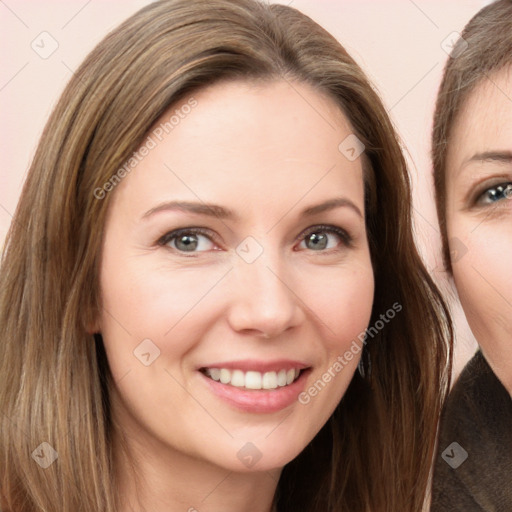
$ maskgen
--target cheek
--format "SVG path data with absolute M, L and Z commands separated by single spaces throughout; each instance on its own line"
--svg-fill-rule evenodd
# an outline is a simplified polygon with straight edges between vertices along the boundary
M 373 272 L 369 258 L 350 268 L 330 269 L 329 275 L 320 275 L 313 276 L 303 284 L 309 286 L 309 294 L 304 289 L 304 294 L 309 300 L 308 304 L 317 314 L 320 321 L 324 324 L 325 342 L 331 350 L 339 351 L 344 349 L 355 338 L 366 329 L 371 315 L 374 290 L 374 281 Z
M 139 346 L 145 340 L 151 340 L 153 345 L 146 343 L 156 354 L 170 351 L 177 356 L 187 351 L 194 338 L 194 329 L 200 327 L 201 321 L 197 313 L 204 313 L 204 304 L 203 300 L 222 278 L 226 270 L 220 266 L 202 272 L 195 269 L 175 269 L 166 261 L 151 254 L 133 255 L 123 255 L 105 251 L 102 263 L 101 280 L 102 311 L 100 323 L 104 342 L 114 376 L 124 373 L 138 363 L 134 357 Z M 188 335 L 177 339 L 176 334 L 180 332 L 185 325 Z
M 143 335 L 149 334 L 145 331 L 158 331 L 161 336 L 173 327 L 174 323 L 191 311 L 216 284 L 230 267 L 218 265 L 209 269 L 179 268 L 166 262 L 165 258 L 155 258 L 151 253 L 140 256 L 128 256 L 121 265 L 118 261 L 110 262 L 106 257 L 104 262 L 101 282 L 102 286 L 102 300 L 106 310 L 119 312 L 119 323 L 123 318 L 123 325 L 127 330 Z
M 450 235 L 457 248 L 452 254 L 452 265 L 455 284 L 462 304 L 469 322 L 479 342 L 492 342 L 500 338 L 512 328 L 512 266 L 509 261 L 512 254 L 512 224 L 509 219 L 487 219 L 480 223 L 476 219 L 466 220 L 451 223 Z
M 318 352 L 323 352 L 325 357 L 322 364 L 311 377 L 304 391 L 299 397 L 299 403 L 305 406 L 308 416 L 317 419 L 309 425 L 311 436 L 328 420 L 345 393 L 355 372 L 362 353 L 362 341 L 372 313 L 374 289 L 374 277 L 369 257 L 365 262 L 350 270 L 342 268 L 332 272 L 328 279 L 311 279 L 307 283 L 312 291 L 309 296 L 308 306 L 318 314 L 317 331 L 321 340 Z

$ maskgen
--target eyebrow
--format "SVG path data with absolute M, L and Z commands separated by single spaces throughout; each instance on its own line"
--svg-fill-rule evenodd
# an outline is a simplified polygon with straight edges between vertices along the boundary
M 181 211 L 199 215 L 214 217 L 221 219 L 239 220 L 240 216 L 228 208 L 215 204 L 199 202 L 181 201 L 169 201 L 160 204 L 146 212 L 141 219 L 146 219 L 157 213 L 164 211 Z M 359 217 L 363 218 L 361 211 L 357 205 L 347 198 L 340 197 L 331 199 L 317 205 L 310 206 L 301 211 L 300 217 L 309 217 L 341 207 L 346 207 L 354 211 Z
M 508 163 L 512 163 L 512 152 L 508 151 L 489 151 L 487 152 L 477 153 L 467 160 L 463 165 L 464 168 L 468 163 L 473 162 L 491 162 Z

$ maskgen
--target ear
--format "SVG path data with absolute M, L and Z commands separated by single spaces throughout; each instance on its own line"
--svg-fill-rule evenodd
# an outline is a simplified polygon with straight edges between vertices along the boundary
M 99 333 L 100 333 L 100 330 L 98 326 L 94 325 L 89 325 L 91 326 L 87 326 L 86 329 L 87 334 L 92 335 Z
M 99 311 L 95 310 L 86 315 L 84 319 L 85 330 L 87 334 L 92 335 L 97 333 L 101 333 L 101 324 Z
M 96 324 L 86 325 L 86 330 L 87 334 L 92 335 L 96 334 L 101 332 L 99 328 Z

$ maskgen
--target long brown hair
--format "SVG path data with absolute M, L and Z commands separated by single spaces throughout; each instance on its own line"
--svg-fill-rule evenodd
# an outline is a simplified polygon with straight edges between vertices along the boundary
M 512 0 L 500 0 L 481 9 L 467 24 L 452 51 L 450 59 L 446 63 L 436 102 L 432 140 L 432 155 L 436 196 L 436 204 L 443 244 L 443 257 L 446 269 L 451 272 L 451 264 L 446 225 L 446 166 L 448 149 L 453 128 L 471 92 L 485 79 L 492 79 L 490 75 L 512 64 Z
M 101 243 L 110 194 L 98 201 L 93 191 L 104 186 L 143 141 L 156 120 L 173 104 L 199 88 L 224 79 L 297 81 L 307 83 L 330 96 L 341 107 L 365 148 L 367 187 L 366 221 L 375 278 L 375 297 L 370 324 L 384 324 L 365 346 L 366 378 L 357 373 L 331 419 L 302 453 L 285 467 L 278 485 L 276 500 L 279 511 L 411 512 L 422 509 L 432 459 L 437 421 L 448 384 L 451 361 L 452 333 L 447 308 L 421 261 L 414 244 L 411 223 L 411 195 L 406 165 L 387 112 L 363 73 L 338 42 L 313 21 L 293 8 L 247 0 L 164 0 L 149 4 L 108 35 L 90 54 L 71 79 L 48 122 L 36 152 L 8 236 L 1 268 L 0 323 L 2 354 L 0 361 L 0 477 L 2 510 L 15 512 L 56 511 L 115 512 L 118 501 L 111 440 L 113 427 L 109 409 L 109 390 L 113 384 L 101 341 L 85 330 L 102 306 L 97 287 Z M 44 470 L 30 458 L 32 451 L 46 441 L 59 453 L 57 461 Z M 393 320 L 384 323 L 381 316 L 396 303 L 403 307 Z

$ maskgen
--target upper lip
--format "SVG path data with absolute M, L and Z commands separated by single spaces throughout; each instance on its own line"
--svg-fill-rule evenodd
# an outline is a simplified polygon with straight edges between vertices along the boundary
M 245 359 L 245 360 L 218 362 L 213 363 L 201 366 L 200 369 L 213 368 L 222 369 L 222 368 L 234 370 L 237 369 L 245 372 L 252 371 L 257 371 L 263 373 L 273 371 L 296 369 L 302 370 L 310 367 L 310 365 L 300 361 L 286 359 L 274 360 L 270 361 L 256 360 Z

